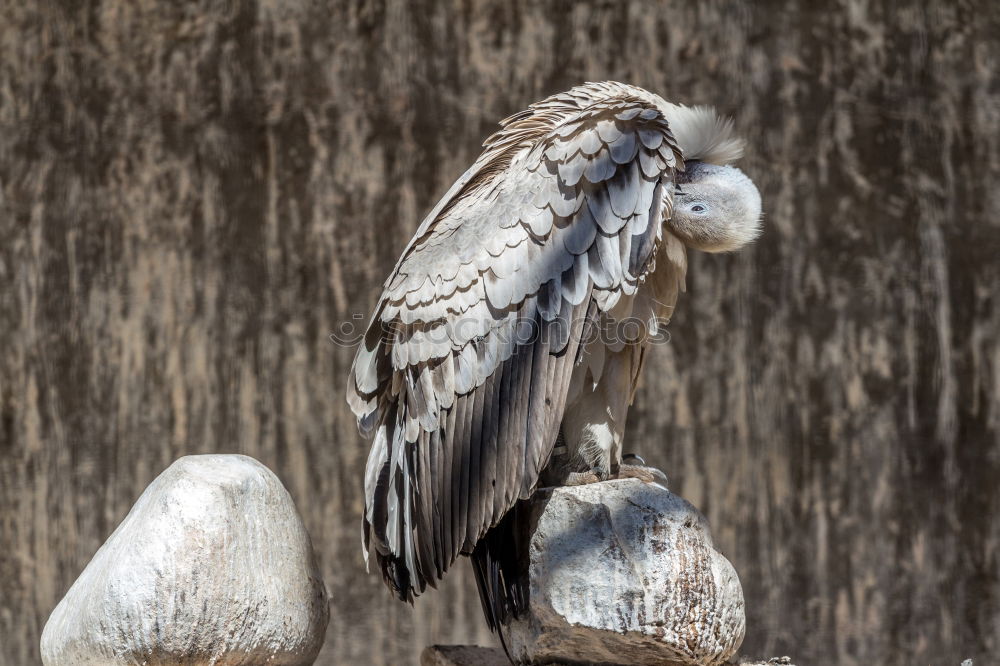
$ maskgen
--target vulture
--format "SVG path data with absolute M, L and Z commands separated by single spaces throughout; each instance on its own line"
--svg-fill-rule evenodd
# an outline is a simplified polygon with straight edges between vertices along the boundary
M 363 435 L 372 439 L 364 480 L 363 546 L 366 563 L 373 552 L 386 583 L 400 600 L 410 601 L 440 580 L 459 555 L 471 556 L 486 619 L 492 631 L 524 607 L 526 599 L 517 582 L 517 506 L 541 484 L 572 482 L 573 474 L 599 479 L 629 475 L 633 465 L 622 465 L 622 441 L 627 415 L 649 347 L 668 318 L 685 281 L 687 248 L 710 252 L 732 251 L 752 241 L 760 232 L 761 198 L 752 181 L 730 163 L 742 156 L 743 141 L 734 135 L 732 122 L 710 108 L 675 105 L 644 89 L 616 82 L 587 83 L 538 102 L 502 121 L 478 158 L 425 217 L 387 279 L 351 368 L 347 397 Z

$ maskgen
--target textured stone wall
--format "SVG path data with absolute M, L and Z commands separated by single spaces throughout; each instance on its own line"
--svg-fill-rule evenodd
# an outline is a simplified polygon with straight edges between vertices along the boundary
M 747 654 L 790 653 L 803 663 L 948 663 L 1000 653 L 1000 190 L 1000 10 L 995 3 L 842 0 L 838 3 L 734 2 L 278 2 L 41 1 L 0 3 L 0 664 L 34 664 L 43 620 L 146 485 L 176 457 L 191 453 L 242 451 L 278 473 L 305 517 L 334 603 L 321 663 L 414 663 L 424 644 L 488 641 L 465 567 L 411 609 L 391 600 L 375 575 L 365 576 L 360 554 L 361 472 L 367 452 L 345 407 L 342 390 L 352 353 L 327 337 L 355 314 L 366 315 L 387 272 L 422 215 L 474 157 L 496 120 L 543 96 L 588 79 L 614 78 L 648 87 L 674 101 L 712 103 L 735 116 L 751 139 L 745 167 L 765 194 L 766 233 L 755 247 L 734 257 L 694 256 L 668 344 L 655 351 L 631 421 L 631 441 L 711 520 L 715 542 L 738 569 L 747 595 Z

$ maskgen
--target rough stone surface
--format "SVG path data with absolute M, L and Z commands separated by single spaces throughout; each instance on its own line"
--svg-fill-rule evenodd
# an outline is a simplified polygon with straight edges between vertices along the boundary
M 466 645 L 432 645 L 423 650 L 420 660 L 420 666 L 509 666 L 510 663 L 502 649 L 496 648 Z
M 711 665 L 724 663 L 741 645 L 745 631 L 744 598 L 738 577 L 730 562 L 714 548 L 705 518 L 689 503 L 660 486 L 631 479 L 541 491 L 532 507 L 537 525 L 530 539 L 529 611 L 504 632 L 514 658 L 530 661 L 584 661 L 605 663 Z
M 423 650 L 420 660 L 420 666 L 509 666 L 509 661 L 501 648 L 486 647 L 467 645 L 430 645 Z M 736 661 L 732 658 L 724 663 L 742 666 L 795 666 L 788 656 L 761 660 L 740 659 Z M 971 659 L 962 662 L 961 666 L 972 666 Z
M 310 540 L 288 492 L 270 470 L 252 458 L 240 455 L 203 455 L 181 457 L 151 483 L 119 526 L 100 549 L 49 617 L 40 642 L 45 666 L 100 664 L 312 664 L 322 646 L 329 615 L 326 590 L 317 568 Z

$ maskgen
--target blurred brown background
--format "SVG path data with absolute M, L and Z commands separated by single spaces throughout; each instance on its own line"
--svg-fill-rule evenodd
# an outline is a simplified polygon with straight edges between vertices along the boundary
M 293 2 L 5 1 L 0 19 L 0 664 L 33 664 L 46 616 L 148 483 L 179 455 L 215 451 L 247 453 L 275 470 L 294 497 L 315 542 L 334 604 L 321 664 L 411 664 L 425 643 L 489 641 L 465 564 L 413 609 L 392 601 L 376 575 L 364 575 L 360 552 L 361 475 L 367 450 L 344 403 L 342 388 L 353 353 L 327 337 L 355 314 L 367 316 L 385 276 L 422 216 L 471 161 L 496 121 L 533 101 L 583 81 L 609 78 L 642 85 L 674 101 L 714 104 L 734 116 L 750 142 L 744 167 L 765 194 L 766 233 L 754 247 L 735 256 L 695 256 L 667 345 L 657 349 L 631 420 L 631 445 L 667 471 L 674 488 L 709 515 L 717 543 L 740 571 L 749 610 L 744 655 L 790 654 L 801 664 L 956 664 L 970 656 L 989 664 L 1000 651 L 1000 11 L 996 2 L 848 0 L 834 3 L 760 2 Z

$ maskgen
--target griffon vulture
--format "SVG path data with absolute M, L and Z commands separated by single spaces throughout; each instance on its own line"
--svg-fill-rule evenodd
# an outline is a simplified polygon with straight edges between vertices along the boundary
M 484 152 L 426 216 L 386 281 L 351 371 L 347 396 L 363 434 L 373 438 L 365 476 L 364 552 L 373 551 L 386 583 L 400 599 L 410 600 L 440 579 L 460 554 L 471 555 L 490 629 L 524 604 L 509 571 L 515 503 L 532 495 L 543 472 L 556 467 L 601 478 L 629 472 L 621 463 L 624 426 L 650 339 L 664 323 L 684 285 L 687 248 L 713 252 L 736 250 L 758 236 L 762 202 L 754 183 L 729 163 L 741 157 L 743 142 L 733 135 L 732 123 L 708 108 L 679 106 L 645 90 L 615 82 L 587 83 L 539 102 L 501 122 L 501 129 L 486 140 Z

